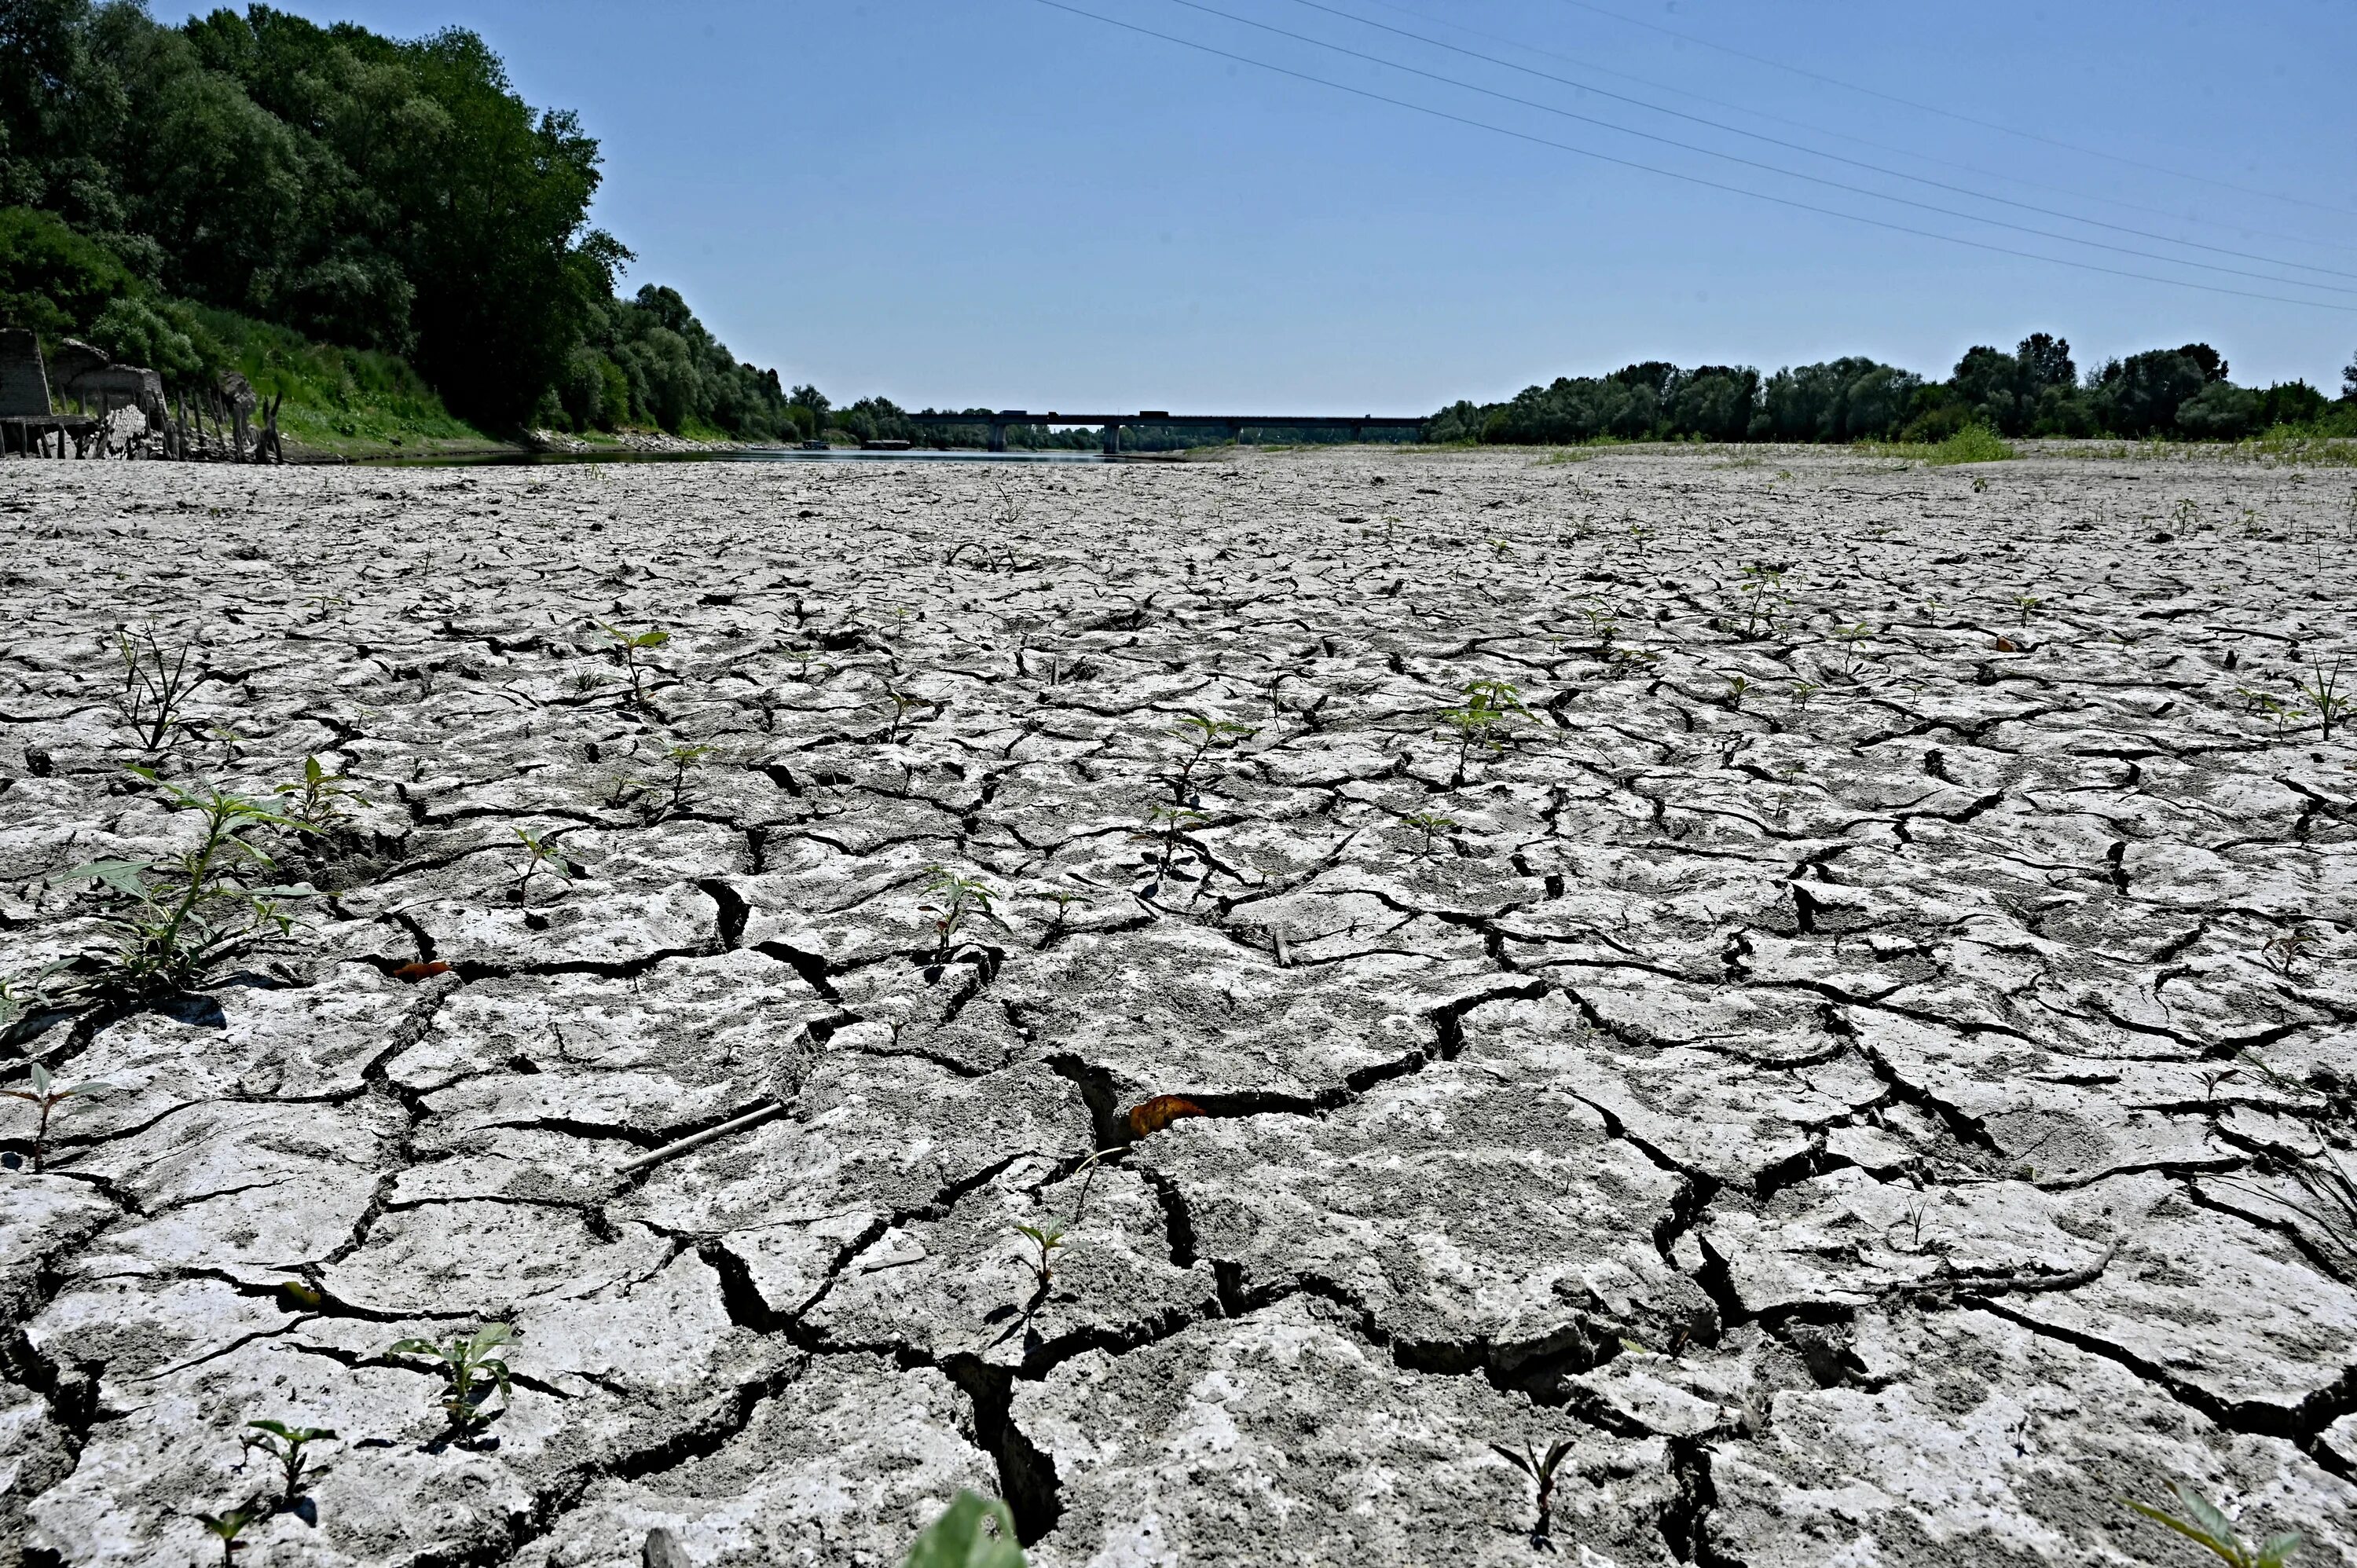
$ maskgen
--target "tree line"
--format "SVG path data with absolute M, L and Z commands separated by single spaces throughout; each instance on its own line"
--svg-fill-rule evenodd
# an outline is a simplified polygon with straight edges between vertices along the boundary
M 1661 360 L 1631 365 L 1601 377 L 1561 378 L 1495 404 L 1460 401 L 1439 412 L 1427 430 L 1427 439 L 1510 444 L 1559 444 L 1608 439 L 1699 439 L 1718 442 L 1941 441 L 1975 424 L 2005 436 L 2093 436 L 2237 439 L 2282 425 L 2319 434 L 2357 435 L 2357 358 L 2348 366 L 2338 402 L 2299 380 L 2255 390 L 2232 382 L 2227 360 L 2205 342 L 2144 351 L 2079 371 L 2066 339 L 2042 332 L 2023 338 L 2011 352 L 1980 345 L 1966 350 L 1944 381 L 1859 356 L 1783 369 L 1764 377 L 1754 368 L 1715 365 L 1683 368 Z
M 220 374 L 263 323 L 377 363 L 403 360 L 457 413 L 491 429 L 543 424 L 586 430 L 633 424 L 775 440 L 803 428 L 776 373 L 737 361 L 672 289 L 651 285 L 617 298 L 614 280 L 631 252 L 587 219 L 600 179 L 598 145 L 571 112 L 527 105 L 479 37 L 459 28 L 400 42 L 346 23 L 324 27 L 261 5 L 161 25 L 135 0 L 0 0 L 0 322 L 77 336 L 182 382 Z

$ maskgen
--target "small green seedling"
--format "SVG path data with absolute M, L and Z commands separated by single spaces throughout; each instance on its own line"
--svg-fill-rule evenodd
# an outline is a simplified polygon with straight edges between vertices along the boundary
M 112 860 L 89 863 L 55 875 L 53 882 L 93 882 L 112 896 L 114 907 L 102 918 L 122 938 L 107 986 L 127 995 L 141 996 L 188 991 L 216 963 L 243 950 L 271 932 L 285 936 L 294 924 L 278 901 L 312 896 L 311 887 L 255 886 L 242 879 L 242 868 L 271 869 L 273 857 L 241 834 L 247 829 L 264 826 L 311 833 L 316 828 L 211 785 L 194 790 L 162 779 L 149 768 L 127 769 L 164 792 L 170 809 L 198 811 L 204 820 L 199 844 L 167 861 Z
M 1517 714 L 1530 716 L 1515 684 L 1499 680 L 1478 680 L 1467 683 L 1463 690 L 1468 701 L 1463 705 L 1442 711 L 1441 719 L 1458 735 L 1459 747 L 1453 782 L 1461 786 L 1472 748 L 1478 744 L 1502 750 L 1503 742 L 1493 734 Z
M 510 1373 L 503 1348 L 517 1337 L 510 1325 L 495 1322 L 482 1325 L 469 1337 L 455 1338 L 446 1344 L 421 1337 L 404 1338 L 391 1346 L 390 1354 L 423 1357 L 437 1361 L 446 1385 L 441 1403 L 454 1433 L 466 1434 L 487 1425 L 490 1418 L 480 1408 L 494 1386 L 503 1412 L 510 1403 Z
M 2285 979 L 2295 979 L 2298 967 L 2314 945 L 2314 937 L 2307 928 L 2296 926 L 2271 938 L 2260 947 L 2261 962 Z
M 2329 671 L 2319 664 L 2314 667 L 2309 679 L 2300 683 L 2298 690 L 2309 699 L 2310 712 L 2316 716 L 2320 727 L 2320 738 L 2330 742 L 2335 723 L 2344 722 L 2357 703 L 2357 698 L 2342 689 L 2341 679 L 2346 664 L 2346 660 L 2337 660 Z
M 274 794 L 291 798 L 284 814 L 307 827 L 325 832 L 350 820 L 342 803 L 347 800 L 364 806 L 371 803 L 351 787 L 348 776 L 328 773 L 316 756 L 307 756 L 301 779 L 275 786 Z
M 893 744 L 907 737 L 913 730 L 908 715 L 919 708 L 929 708 L 937 715 L 944 705 L 941 702 L 898 689 L 887 683 L 884 687 L 885 697 L 892 704 L 893 712 L 887 729 L 886 744 Z
M 528 901 L 530 885 L 536 875 L 549 875 L 569 885 L 581 872 L 581 867 L 564 854 L 554 843 L 554 832 L 536 835 L 522 828 L 514 828 L 514 832 L 526 855 L 515 883 L 514 897 L 519 906 Z
M 1749 690 L 1750 682 L 1746 675 L 1740 672 L 1727 672 L 1726 678 L 1727 689 L 1726 700 L 1729 708 L 1740 708 Z
M 1405 824 L 1421 832 L 1422 841 L 1418 854 L 1420 858 L 1427 858 L 1432 854 L 1434 840 L 1439 834 L 1457 829 L 1462 825 L 1454 818 L 1440 813 L 1428 811 L 1404 815 L 1400 820 Z
M 1570 1438 L 1553 1441 L 1543 1458 L 1529 1443 L 1520 1452 L 1497 1444 L 1491 1444 L 1491 1449 L 1531 1479 L 1536 1487 L 1536 1521 L 1531 1536 L 1534 1541 L 1550 1539 L 1553 1496 L 1556 1474 L 1565 1458 L 1573 1451 L 1574 1444 Z
M 1068 929 L 1072 907 L 1078 905 L 1085 907 L 1091 900 L 1085 895 L 1064 889 L 1058 889 L 1039 896 L 1041 899 L 1054 906 L 1054 912 L 1050 918 L 1049 931 L 1051 935 Z
M 929 877 L 924 891 L 934 902 L 919 906 L 921 912 L 930 916 L 936 933 L 935 961 L 945 961 L 957 941 L 960 933 L 969 919 L 997 919 L 991 907 L 996 893 L 982 881 L 937 865 L 928 868 Z
M 1136 837 L 1160 842 L 1157 871 L 1167 874 L 1176 854 L 1180 835 L 1188 829 L 1211 820 L 1207 813 L 1184 806 L 1158 803 L 1149 807 L 1147 831 Z
M 1739 635 L 1749 639 L 1774 629 L 1779 613 L 1788 607 L 1790 601 L 1781 586 L 1785 569 L 1762 563 L 1742 568 L 1743 580 L 1738 588 L 1745 618 Z
M 1792 698 L 1795 706 L 1801 709 L 1806 709 L 1812 697 L 1824 689 L 1820 683 L 1805 680 L 1795 680 L 1790 688 Z
M 306 1464 L 306 1451 L 311 1444 L 339 1440 L 333 1430 L 294 1426 L 274 1420 L 249 1420 L 250 1433 L 240 1439 L 242 1446 L 267 1454 L 279 1466 L 283 1475 L 282 1504 L 292 1507 L 300 1496 L 307 1476 L 318 1473 L 324 1466 Z
M 210 1534 L 221 1541 L 224 1568 L 234 1563 L 234 1552 L 243 1549 L 244 1543 L 238 1540 L 239 1535 L 257 1520 L 266 1516 L 268 1509 L 257 1504 L 248 1503 L 218 1514 L 199 1513 L 194 1516 Z
M 633 706 L 644 706 L 644 678 L 653 668 L 644 662 L 643 657 L 671 641 L 671 633 L 660 628 L 651 628 L 637 631 L 628 631 L 599 621 L 597 626 L 616 641 L 616 650 L 623 664 L 631 686 L 630 702 Z
M 2232 1568 L 2284 1568 L 2302 1541 L 2297 1532 L 2279 1533 L 2255 1546 L 2248 1544 L 2224 1513 L 2181 1482 L 2170 1484 L 2184 1510 L 2181 1514 L 2130 1498 L 2119 1499 L 2125 1506 L 2202 1547 Z
M 2013 601 L 2018 609 L 2019 617 L 2018 624 L 2027 627 L 2032 611 L 2043 606 L 2043 599 L 2024 593 L 2016 595 Z
M 1194 773 L 1212 749 L 1232 746 L 1258 733 L 1254 727 L 1200 714 L 1185 714 L 1170 733 L 1189 747 L 1178 773 L 1172 780 L 1174 803 L 1188 804 L 1194 796 Z
M 1065 1223 L 1060 1217 L 1047 1216 L 1037 1225 L 1017 1224 L 1011 1227 L 1013 1231 L 1026 1240 L 1036 1251 L 1024 1259 L 1026 1264 L 1034 1273 L 1039 1291 L 1043 1294 L 1049 1289 L 1053 1274 L 1054 1254 L 1069 1246 Z
M 114 1086 L 102 1080 L 91 1080 L 62 1088 L 54 1088 L 52 1077 L 45 1066 L 36 1063 L 30 1069 L 28 1087 L 0 1090 L 0 1096 L 20 1100 L 37 1107 L 38 1115 L 33 1144 L 32 1168 L 37 1175 L 43 1170 L 47 1139 L 51 1115 L 58 1106 L 74 1096 L 88 1096 L 111 1090 Z
M 174 731 L 187 727 L 182 714 L 190 694 L 208 677 L 202 671 L 189 671 L 190 646 L 183 645 L 167 652 L 152 629 L 135 635 L 126 629 L 117 629 L 116 649 L 124 671 L 114 706 L 121 720 L 138 737 L 143 750 L 151 753 L 160 750 Z
M 1018 1545 L 1013 1516 L 1004 1501 L 985 1499 L 969 1490 L 961 1490 L 942 1516 L 918 1536 L 906 1559 L 905 1568 L 1027 1568 L 1028 1560 Z
M 675 744 L 667 749 L 663 758 L 666 776 L 655 781 L 655 787 L 664 791 L 663 803 L 651 814 L 653 821 L 660 821 L 682 812 L 691 804 L 691 776 L 718 752 L 719 747 L 707 744 Z

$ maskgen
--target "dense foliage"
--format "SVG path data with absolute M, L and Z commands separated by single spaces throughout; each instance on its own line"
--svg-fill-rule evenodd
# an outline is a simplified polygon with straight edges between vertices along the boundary
M 2226 360 L 2206 343 L 2138 353 L 2080 374 L 2066 340 L 2040 332 L 2023 339 L 2011 353 L 1980 345 L 1967 350 L 1943 382 L 1862 357 L 1783 369 L 1764 379 L 1753 369 L 1709 365 L 1687 370 L 1660 361 L 1632 365 L 1600 378 L 1566 378 L 1527 389 L 1508 403 L 1481 405 L 1463 401 L 1439 412 L 1430 439 L 1513 444 L 1557 444 L 1606 439 L 1824 442 L 1869 440 L 1942 441 L 1972 425 L 2006 436 L 2121 435 L 2233 440 L 2282 424 L 2357 435 L 2357 360 L 2350 364 L 2338 404 L 2304 382 L 2279 383 L 2262 392 L 2232 384 Z
M 51 334 L 76 332 L 180 379 L 214 371 L 230 350 L 198 312 L 206 306 L 349 349 L 405 358 L 457 413 L 499 429 L 533 422 L 608 428 L 629 424 L 773 438 L 796 427 L 776 375 L 736 361 L 669 288 L 644 287 L 629 302 L 614 297 L 614 275 L 630 252 L 586 219 L 600 180 L 598 146 L 571 113 L 526 105 L 480 38 L 459 28 L 399 42 L 348 24 L 324 27 L 260 5 L 163 26 L 132 0 L 0 0 L 0 317 Z

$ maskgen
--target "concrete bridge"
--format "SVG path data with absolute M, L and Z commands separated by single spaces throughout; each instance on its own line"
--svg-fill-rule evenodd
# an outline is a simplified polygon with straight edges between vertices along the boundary
M 1004 410 L 985 413 L 931 413 L 908 415 L 911 423 L 922 425 L 988 425 L 988 451 L 1006 452 L 1006 431 L 1009 425 L 1103 426 L 1105 455 L 1118 455 L 1122 427 L 1130 424 L 1194 428 L 1220 432 L 1222 439 L 1236 440 L 1245 429 L 1349 429 L 1355 437 L 1371 429 L 1414 429 L 1420 434 L 1429 419 L 1424 416 L 1326 415 L 1192 415 L 1149 410 L 1133 413 L 1042 413 L 1021 410 Z

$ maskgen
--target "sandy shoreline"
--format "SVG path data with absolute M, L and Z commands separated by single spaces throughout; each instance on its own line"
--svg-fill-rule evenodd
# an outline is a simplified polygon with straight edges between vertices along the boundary
M 2046 459 L 1933 471 L 1839 451 L 1691 456 L 1392 449 L 1252 453 L 1189 466 L 669 465 L 402 470 L 0 464 L 12 628 L 0 710 L 0 973 L 105 950 L 94 897 L 42 880 L 65 865 L 167 850 L 192 826 L 131 775 L 112 628 L 148 628 L 206 670 L 167 770 L 264 795 L 317 755 L 368 800 L 288 864 L 319 887 L 296 929 L 167 1007 L 48 1017 L 7 1053 L 114 1090 L 54 1113 L 47 1173 L 0 1170 L 0 1563 L 200 1561 L 219 1548 L 191 1519 L 268 1487 L 237 1435 L 256 1416 L 335 1428 L 310 1526 L 285 1514 L 252 1528 L 247 1564 L 619 1563 L 661 1526 L 698 1563 L 892 1563 L 960 1486 L 1009 1496 L 1039 1563 L 2190 1563 L 2114 1500 L 2186 1483 L 2326 1563 L 2357 1558 L 2357 1294 L 2330 1247 L 2289 1221 L 2270 1161 L 2346 1136 L 2357 1050 L 2357 746 L 2295 716 L 2300 682 L 2357 650 L 2357 503 L 2347 471 Z M 497 1318 L 521 1331 L 495 1443 L 448 1444 L 430 1370 L 387 1347 Z M 1570 1437 L 1549 1558 L 1533 1548 L 1531 1486 L 1491 1449 Z M 776 1100 L 786 1114 L 623 1178 L 623 1162 Z M 1011 1227 L 1055 1215 L 1070 1234 L 1043 1292 Z M 1451 727 L 1472 681 L 1512 682 L 1525 713 Z M 600 625 L 668 631 L 631 688 Z M 992 893 L 942 940 L 933 867 Z M 1168 1093 L 1200 1109 L 1128 1146 L 1130 1108 Z M 30 1159 L 30 1110 L 5 1101 L 0 1129 Z M 520 830 L 566 857 L 535 875 Z

